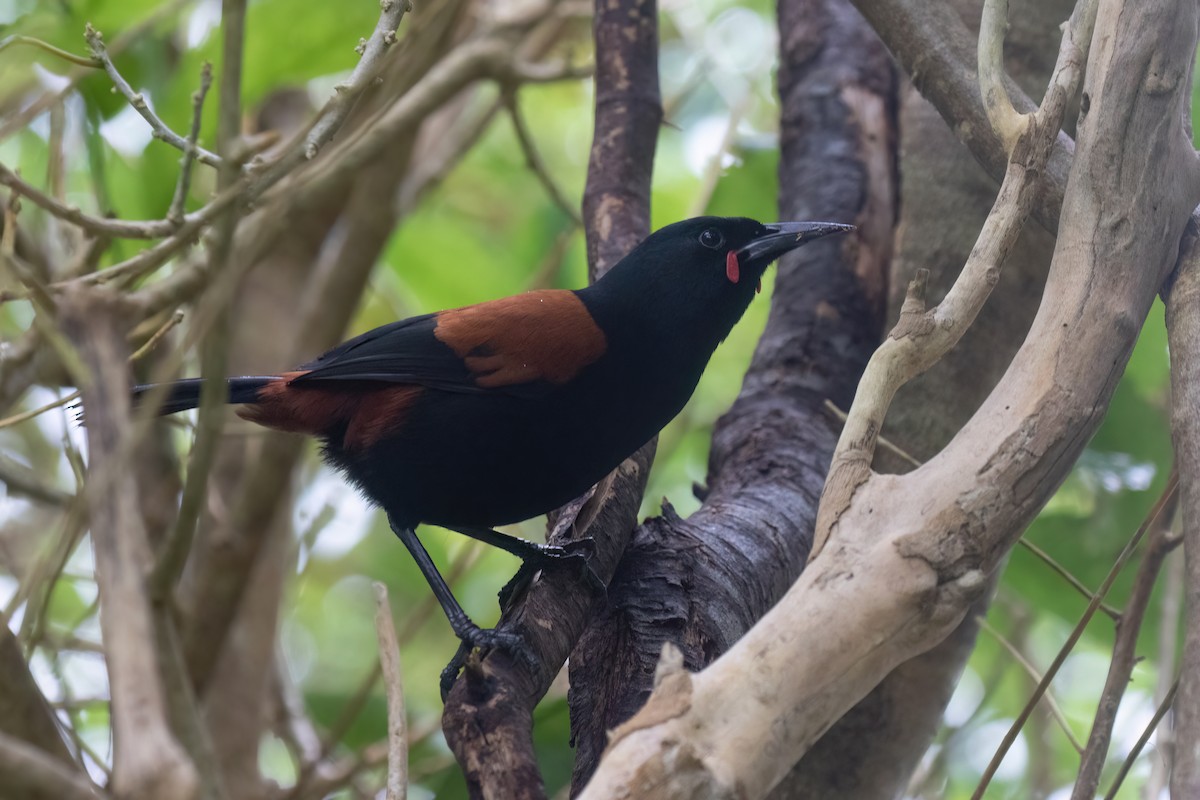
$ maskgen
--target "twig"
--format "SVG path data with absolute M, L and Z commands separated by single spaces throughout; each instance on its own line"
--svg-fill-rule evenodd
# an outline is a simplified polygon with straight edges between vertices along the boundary
M 375 622 L 381 666 L 387 696 L 388 762 L 386 786 L 386 800 L 405 800 L 407 793 L 408 760 L 406 715 L 400 661 L 399 647 L 389 604 L 387 588 L 382 582 L 375 582 L 376 607 Z
M 150 107 L 145 97 L 133 89 L 116 68 L 105 47 L 102 34 L 93 28 L 90 23 L 85 26 L 85 37 L 93 56 L 106 72 L 116 88 L 151 127 L 154 138 L 159 139 L 186 153 L 190 151 L 188 141 L 170 129 Z M 222 159 L 215 154 L 197 146 L 192 148 L 198 160 L 210 166 L 217 167 L 222 164 Z
M 156 603 L 164 602 L 186 564 L 207 490 L 208 479 L 217 451 L 224 416 L 223 407 L 227 397 L 225 378 L 229 344 L 229 325 L 228 306 L 220 289 L 231 286 L 235 278 L 224 269 L 231 258 L 233 237 L 236 229 L 238 204 L 215 221 L 214 240 L 209 252 L 209 274 L 222 274 L 224 286 L 217 286 L 209 299 L 208 309 L 216 308 L 201 347 L 201 372 L 205 380 L 201 388 L 197 431 L 190 458 L 176 523 L 154 568 L 149 583 L 149 590 Z M 241 109 L 241 81 L 246 0 L 224 0 L 222 7 L 223 35 L 223 68 L 219 90 L 217 145 L 225 157 L 218 170 L 218 189 L 227 191 L 239 184 L 237 162 L 230 157 L 240 127 Z M 205 88 L 202 76 L 202 86 L 195 99 L 197 122 Z
M 1163 512 L 1175 499 L 1178 487 L 1178 474 L 1173 470 L 1161 495 L 1150 510 L 1148 514 L 1119 555 L 1073 630 L 1020 713 L 1010 727 L 981 778 L 972 796 L 972 800 L 981 800 L 991 780 L 1032 710 L 1074 647 L 1141 539 L 1158 521 Z
M 172 202 L 167 215 L 167 220 L 177 226 L 183 223 L 184 208 L 189 191 L 193 165 L 196 159 L 196 149 L 201 126 L 203 105 L 212 81 L 212 64 L 206 61 L 201 68 L 200 85 L 192 97 L 193 107 L 192 123 L 180 163 L 180 173 Z
M 288 800 L 294 800 L 316 793 L 310 779 L 323 773 L 329 757 L 366 705 L 382 672 L 382 666 L 375 662 L 325 734 L 318 759 L 302 766 L 295 785 L 287 796 Z M 411 640 L 428 619 L 435 607 L 436 599 L 431 595 L 426 595 L 412 611 L 405 615 L 405 625 L 398 637 L 398 641 L 403 644 Z M 453 588 L 461 578 L 472 569 L 483 552 L 482 544 L 472 543 L 462 550 L 452 562 L 446 574 L 447 583 Z M 319 792 L 322 796 L 333 789 L 326 788 Z
M 0 142 L 18 131 L 26 130 L 31 121 L 53 106 L 58 105 L 73 91 L 81 80 L 92 75 L 95 65 L 90 64 L 86 67 L 77 68 L 68 75 L 66 85 L 57 91 L 45 93 L 5 120 L 0 129 Z M 133 42 L 141 40 L 146 32 L 161 21 L 193 2 L 193 0 L 171 0 L 156 7 L 152 13 L 116 36 L 108 50 L 111 55 L 120 53 Z
M 1175 551 L 1167 557 L 1166 570 L 1158 623 L 1158 634 L 1159 644 L 1155 662 L 1158 666 L 1155 694 L 1156 700 L 1160 705 L 1172 689 L 1172 676 L 1176 662 L 1181 618 L 1186 584 L 1185 577 L 1184 552 Z M 1159 798 L 1172 773 L 1175 739 L 1172 727 L 1168 726 L 1155 737 L 1155 755 L 1149 779 L 1145 785 L 1144 797 Z
M 166 220 L 126 221 L 103 218 L 88 214 L 77 207 L 62 202 L 24 181 L 10 168 L 0 164 L 0 184 L 29 200 L 57 218 L 73 224 L 96 236 L 135 239 L 149 239 L 169 236 L 178 226 Z
M 1024 535 L 1018 539 L 1018 544 L 1024 547 L 1042 561 L 1084 597 L 1091 601 L 1096 595 L 1091 590 L 1063 566 L 1042 549 L 1028 540 Z M 1115 622 L 1119 622 L 1123 614 L 1106 603 L 1101 603 L 1099 609 Z
M 554 204 L 578 227 L 582 227 L 582 220 L 576 206 L 568 201 L 560 188 L 551 176 L 536 146 L 521 114 L 515 92 L 507 92 L 503 98 L 516 136 L 529 168 L 537 178 Z
M 6 418 L 0 419 L 0 429 L 7 428 L 37 417 L 42 414 L 68 404 L 80 398 L 80 391 L 75 391 L 42 406 L 12 415 Z
M 86 58 L 62 49 L 40 39 L 24 35 L 12 35 L 0 40 L 0 52 L 14 45 L 24 45 L 34 47 L 76 65 L 93 69 L 103 67 L 99 60 Z
M 922 462 L 902 448 L 885 437 L 881 435 L 879 437 L 879 445 L 904 461 L 914 467 L 920 467 Z M 827 398 L 824 402 L 825 408 L 844 424 L 848 417 L 847 413 L 836 405 L 833 401 Z
M 1001 645 L 1033 679 L 1035 683 L 1039 683 L 1044 679 L 1033 664 L 1028 661 L 1018 648 L 994 627 L 982 616 L 977 616 L 976 620 L 981 629 L 992 635 Z M 1073 732 L 1065 715 L 1051 694 L 1045 693 L 1044 698 L 1052 717 L 1063 731 L 1069 742 L 1076 752 L 1082 754 L 1084 749 Z
M 1105 800 L 1114 800 L 1124 780 L 1144 748 L 1150 737 L 1174 702 L 1179 686 L 1179 681 L 1177 677 L 1139 738 L 1131 750 L 1115 776 L 1113 782 L 1105 796 Z
M 1169 535 L 1170 518 L 1153 529 L 1147 543 L 1147 550 L 1138 569 L 1130 596 L 1118 625 L 1107 677 L 1100 698 L 1087 745 L 1072 792 L 1072 800 L 1090 800 L 1095 797 L 1107 755 L 1118 708 L 1128 686 L 1136 658 L 1137 638 L 1159 573 L 1166 557 L 1182 540 Z
M 978 42 L 978 73 L 981 97 L 989 120 L 1007 153 L 1011 153 L 1019 137 L 1027 131 L 1032 115 L 1017 112 L 1011 101 L 1004 83 L 1005 73 L 1003 58 L 1004 39 L 1008 24 L 1008 0 L 986 0 L 983 7 Z
M 359 61 L 346 81 L 335 86 L 334 93 L 327 102 L 304 140 L 303 154 L 306 159 L 313 159 L 322 147 L 331 140 L 344 123 L 359 96 L 381 72 L 385 63 L 385 55 L 397 40 L 397 31 L 405 13 L 413 9 L 410 0 L 380 0 L 381 13 L 374 30 L 369 38 L 360 42 L 356 50 L 360 55 Z

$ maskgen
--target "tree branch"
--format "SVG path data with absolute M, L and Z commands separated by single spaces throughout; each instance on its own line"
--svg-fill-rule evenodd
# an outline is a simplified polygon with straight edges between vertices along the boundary
M 1185 553 L 1185 624 L 1178 694 L 1175 703 L 1175 765 L 1170 779 L 1173 796 L 1186 797 L 1200 793 L 1200 703 L 1200 349 L 1200 314 L 1195 313 L 1200 299 L 1200 239 L 1196 229 L 1197 221 L 1194 217 L 1173 281 L 1165 293 L 1166 319 L 1171 366 L 1172 431 L 1181 491 L 1181 516 Z
M 138 487 L 123 461 L 130 432 L 127 357 L 123 332 L 126 309 L 115 299 L 90 290 L 66 293 L 59 304 L 63 324 L 84 358 L 92 378 L 82 391 L 88 415 L 90 524 L 102 604 L 100 613 L 112 699 L 112 718 L 114 745 L 114 789 L 120 796 L 138 800 L 151 800 L 162 797 L 192 798 L 197 786 L 197 772 L 170 732 L 154 644 L 154 627 L 143 579 L 149 560 L 149 548 L 138 507 Z

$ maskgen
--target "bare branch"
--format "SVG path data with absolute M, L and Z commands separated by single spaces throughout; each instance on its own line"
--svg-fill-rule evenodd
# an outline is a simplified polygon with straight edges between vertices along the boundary
M 575 205 L 568 201 L 562 191 L 550 175 L 546 165 L 535 145 L 521 113 L 516 95 L 510 93 L 505 96 L 505 100 L 514 131 L 526 160 L 527 165 L 537 178 L 554 204 L 577 226 L 582 226 L 583 222 Z
M 335 90 L 305 138 L 303 152 L 305 158 L 313 159 L 323 145 L 331 140 L 342 127 L 362 92 L 380 75 L 386 62 L 385 56 L 396 40 L 398 28 L 406 12 L 412 9 L 410 0 L 380 0 L 381 14 L 374 30 L 369 39 L 362 40 L 356 50 L 360 55 L 360 60 L 346 81 L 335 86 Z
M 405 800 L 407 795 L 408 755 L 406 713 L 398 642 L 389 604 L 387 588 L 383 583 L 375 582 L 376 606 L 375 624 L 379 648 L 380 661 L 387 697 L 387 719 L 388 763 L 385 800 Z
M 108 53 L 103 40 L 103 35 L 89 24 L 85 27 L 85 37 L 94 58 L 103 68 L 116 88 L 151 127 L 154 137 L 163 141 L 185 153 L 194 152 L 197 159 L 210 166 L 217 167 L 221 165 L 223 159 L 206 149 L 195 146 L 189 147 L 188 141 L 170 129 L 154 112 L 143 95 L 136 92 L 118 71 Z
M 170 731 L 154 645 L 155 633 L 143 577 L 149 558 L 149 548 L 138 507 L 136 481 L 119 461 L 129 434 L 129 401 L 122 310 L 116 299 L 101 297 L 93 292 L 64 294 L 60 306 L 64 325 L 86 359 L 93 378 L 84 389 L 84 402 L 88 411 L 90 520 L 97 564 L 97 578 L 104 601 L 100 613 L 112 698 L 112 719 L 115 748 L 114 789 L 124 797 L 141 800 L 163 797 L 191 798 L 197 786 L 197 773 Z
M 985 631 L 998 641 L 1001 645 L 1033 680 L 1035 684 L 1040 684 L 1045 680 L 1045 676 L 1039 673 L 1037 669 L 1024 655 L 1014 643 L 1010 641 L 984 618 L 980 616 L 977 620 L 981 630 Z M 1077 753 L 1082 754 L 1084 749 L 1076 737 L 1064 713 L 1051 693 L 1047 692 L 1039 700 L 1044 699 L 1052 717 Z
M 1126 563 L 1148 531 L 1158 532 L 1162 526 L 1169 523 L 1171 512 L 1164 514 L 1166 509 L 1173 509 L 1179 480 L 1173 471 L 1162 494 L 1154 504 L 1141 524 L 1118 556 L 1093 598 L 1026 703 L 1009 728 L 984 772 L 972 796 L 972 800 L 980 800 L 991 780 L 1033 709 L 1081 637 L 1084 631 Z
M 984 0 L 978 43 L 978 67 L 980 91 L 985 110 L 995 132 L 1003 144 L 1006 153 L 1011 153 L 1021 135 L 1027 131 L 1029 122 L 1028 116 L 1017 112 L 1010 100 L 1004 80 L 1003 45 L 1008 22 L 1008 0 Z
M 192 95 L 193 113 L 192 123 L 180 163 L 180 172 L 172 202 L 167 214 L 167 220 L 178 226 L 183 222 L 184 207 L 189 191 L 192 170 L 197 154 L 197 143 L 200 131 L 204 101 L 212 81 L 212 64 L 206 61 L 201 69 L 200 86 Z
M 1167 556 L 1182 540 L 1170 535 L 1169 528 L 1171 521 L 1168 516 L 1151 533 L 1142 562 L 1139 566 L 1130 595 L 1117 628 L 1117 635 L 1104 688 L 1101 694 L 1089 739 L 1072 793 L 1072 800 L 1090 800 L 1096 796 L 1105 763 L 1119 705 L 1130 684 L 1131 674 L 1136 661 L 1137 639 L 1158 574 Z

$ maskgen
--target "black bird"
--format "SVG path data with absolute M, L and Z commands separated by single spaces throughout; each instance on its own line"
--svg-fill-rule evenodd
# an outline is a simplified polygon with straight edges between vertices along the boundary
M 538 568 L 560 559 L 587 559 L 583 551 L 537 544 L 496 532 L 494 527 L 527 519 L 558 507 L 583 493 L 662 429 L 686 405 L 714 351 L 746 310 L 768 265 L 784 253 L 821 237 L 853 230 L 853 226 L 820 222 L 760 223 L 750 219 L 703 217 L 678 222 L 653 233 L 595 284 L 579 290 L 542 290 L 394 322 L 355 337 L 295 370 L 277 375 L 229 378 L 229 404 L 245 404 L 239 415 L 270 428 L 316 436 L 323 442 L 325 458 L 387 513 L 391 528 L 411 552 L 464 646 L 521 646 L 513 635 L 479 628 L 466 616 L 415 534 L 418 523 L 436 524 L 504 549 Z M 168 414 L 198 406 L 201 380 L 189 379 L 170 384 L 160 413 Z M 155 387 L 139 386 L 135 399 Z

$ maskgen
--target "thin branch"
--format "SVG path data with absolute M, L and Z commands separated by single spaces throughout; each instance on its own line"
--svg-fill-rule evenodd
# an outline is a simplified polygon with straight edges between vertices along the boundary
M 1131 673 L 1135 664 L 1138 635 L 1160 570 L 1167 555 L 1182 541 L 1169 535 L 1169 527 L 1171 520 L 1167 518 L 1152 531 L 1147 543 L 1147 550 L 1138 569 L 1130 596 L 1118 626 L 1107 678 L 1099 700 L 1089 739 L 1072 793 L 1072 800 L 1090 800 L 1095 797 L 1107 755 L 1117 712 L 1122 698 L 1129 686 Z
M 1095 595 L 1026 703 L 1006 733 L 983 774 L 972 796 L 972 800 L 981 800 L 991 780 L 1032 710 L 1075 646 L 1124 566 L 1145 534 L 1159 523 L 1164 511 L 1175 502 L 1178 486 L 1178 474 L 1173 470 L 1162 494 L 1152 507 L 1146 517 L 1118 556 Z
M 1044 680 L 1044 676 L 1040 674 L 1035 666 L 1022 654 L 1020 650 L 982 616 L 978 616 L 976 620 L 981 629 L 992 635 L 1037 684 Z M 1069 742 L 1078 754 L 1085 752 L 1083 746 L 1076 737 L 1063 711 L 1051 694 L 1047 692 L 1043 697 L 1053 718 L 1064 733 Z
M 222 164 L 222 159 L 214 153 L 197 146 L 189 146 L 188 141 L 170 129 L 150 107 L 145 97 L 133 89 L 116 68 L 105 46 L 102 33 L 94 29 L 89 23 L 85 28 L 85 38 L 94 58 L 103 68 L 116 88 L 151 127 L 154 138 L 160 139 L 185 153 L 194 152 L 198 160 L 210 166 L 217 167 Z
M 1115 800 L 1117 793 L 1132 767 L 1161 721 L 1174 702 L 1179 686 L 1180 680 L 1176 678 L 1137 741 L 1122 764 L 1105 796 L 1105 800 Z
M 378 641 L 381 670 L 386 690 L 387 702 L 388 763 L 385 800 L 403 800 L 407 797 L 408 767 L 407 726 L 399 648 L 389 603 L 387 588 L 382 582 L 375 582 L 376 607 L 375 622 Z
M 23 45 L 40 49 L 56 57 L 78 66 L 94 69 L 103 67 L 99 60 L 86 58 L 62 49 L 38 38 L 24 35 L 12 35 L 0 40 L 0 52 L 15 45 Z
M 1018 113 L 1013 105 L 1004 82 L 1005 74 L 1003 59 L 1004 39 L 1008 24 L 1008 0 L 985 0 L 982 13 L 978 43 L 978 76 L 981 95 L 985 110 L 995 132 L 1000 139 L 1007 153 L 1011 153 L 1021 135 L 1027 131 L 1032 115 Z
M 303 153 L 306 159 L 313 159 L 322 147 L 331 140 L 347 119 L 357 99 L 363 92 L 381 73 L 386 63 L 385 57 L 390 48 L 397 40 L 398 28 L 406 12 L 412 9 L 411 0 L 380 0 L 381 13 L 374 30 L 369 38 L 360 42 L 356 50 L 360 55 L 359 61 L 346 81 L 335 86 L 334 93 L 327 102 L 304 140 Z
M 1068 570 L 1042 549 L 1028 540 L 1024 535 L 1018 540 L 1018 544 L 1024 547 L 1032 553 L 1063 579 L 1082 596 L 1090 601 L 1096 598 L 1096 594 L 1092 591 Z M 1099 606 L 1099 610 L 1116 622 L 1120 621 L 1122 613 L 1103 601 Z
M 180 163 L 180 173 L 171 205 L 167 214 L 167 220 L 177 226 L 182 224 L 185 204 L 189 191 L 192 172 L 197 153 L 197 144 L 201 126 L 203 105 L 212 81 L 212 64 L 206 61 L 201 68 L 200 85 L 192 97 L 193 107 L 192 123 Z
M 1158 625 L 1158 648 L 1155 660 L 1157 671 L 1155 694 L 1156 703 L 1161 704 L 1172 689 L 1173 681 L 1172 676 L 1176 665 L 1180 626 L 1185 589 L 1185 554 L 1181 551 L 1174 551 L 1167 559 Z M 1173 728 L 1169 725 L 1159 732 L 1155 740 L 1156 757 L 1153 762 L 1150 776 L 1145 786 L 1144 796 L 1148 798 L 1159 798 L 1172 773 L 1175 740 Z
M 581 227 L 583 223 L 576 205 L 571 203 L 549 173 L 547 166 L 536 146 L 520 111 L 516 93 L 507 93 L 504 98 L 517 140 L 525 157 L 528 168 L 533 172 L 554 204 L 577 226 Z

